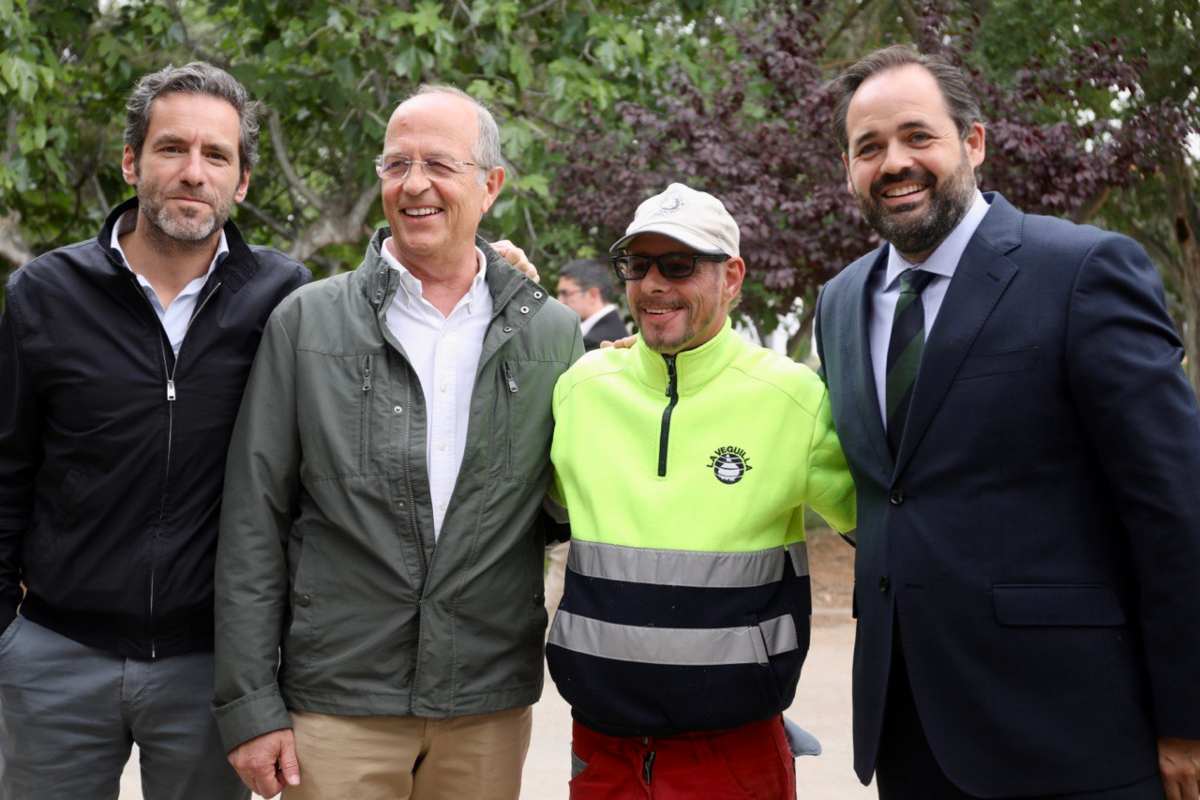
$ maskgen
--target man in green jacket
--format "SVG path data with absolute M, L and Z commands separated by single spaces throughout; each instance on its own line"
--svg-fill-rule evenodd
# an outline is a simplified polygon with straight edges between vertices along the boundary
M 557 688 L 572 707 L 573 800 L 612 798 L 795 798 L 794 762 L 780 713 L 791 704 L 808 646 L 811 605 L 804 525 L 806 504 L 843 532 L 855 526 L 855 490 L 833 425 L 826 389 L 812 370 L 743 339 L 730 328 L 729 314 L 745 275 L 736 222 L 717 198 L 679 183 L 641 204 L 612 258 L 640 333 L 632 348 L 592 352 L 567 372 L 555 387 L 553 458 L 557 496 L 569 511 L 572 538 L 563 598 L 548 640 L 547 657 Z M 793 728 L 795 748 L 813 741 Z
M 448 87 L 424 87 L 393 112 L 377 167 L 388 227 L 375 233 L 358 270 L 313 284 L 281 304 L 268 323 L 242 404 L 229 455 L 216 570 L 216 715 L 230 760 L 249 786 L 266 797 L 283 790 L 287 798 L 517 798 L 530 732 L 530 709 L 542 689 L 541 643 L 546 621 L 542 598 L 543 533 L 538 516 L 550 476 L 551 398 L 554 382 L 583 351 L 576 316 L 502 261 L 475 232 L 504 183 L 497 126 L 488 111 L 468 96 Z

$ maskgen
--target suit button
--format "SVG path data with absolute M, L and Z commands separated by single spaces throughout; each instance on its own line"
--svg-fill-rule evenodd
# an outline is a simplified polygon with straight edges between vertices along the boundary
M 890 586 L 890 582 L 888 576 L 881 576 L 879 582 L 879 586 L 880 592 L 886 594 L 889 590 Z
M 539 606 L 544 605 L 545 599 L 544 593 L 540 592 L 535 592 L 532 599 L 534 606 Z
M 891 491 L 889 498 L 889 503 L 895 506 L 902 505 L 905 499 L 903 491 L 898 489 Z
M 297 604 L 303 607 L 308 607 L 311 603 L 311 596 L 307 594 L 297 596 Z

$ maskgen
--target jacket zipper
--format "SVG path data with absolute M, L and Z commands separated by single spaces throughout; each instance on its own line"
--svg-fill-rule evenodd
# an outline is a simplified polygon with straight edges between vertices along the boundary
M 156 321 L 159 321 L 160 335 L 159 339 L 160 351 L 166 383 L 166 398 L 168 402 L 168 426 L 166 459 L 163 488 L 158 522 L 160 526 L 165 517 L 168 492 L 168 486 L 173 449 L 173 436 L 174 404 L 177 398 L 174 376 L 178 366 L 179 356 L 175 357 L 174 361 L 169 367 L 166 357 L 166 346 L 163 340 L 164 331 L 153 305 L 135 278 L 134 287 L 150 308 Z M 156 575 L 156 562 L 153 555 L 154 548 L 151 547 L 151 563 L 149 608 L 151 631 L 151 659 L 156 659 L 156 642 L 153 634 Z M 194 311 L 188 321 L 180 347 L 180 353 L 191 326 L 200 313 L 223 284 L 218 282 Z M 153 540 L 158 538 L 157 527 Z
M 362 372 L 362 384 L 361 388 L 363 396 L 360 406 L 361 410 L 360 427 L 360 472 L 365 474 L 369 461 L 369 434 L 370 422 L 369 417 L 371 409 L 370 394 L 372 390 L 373 358 L 371 354 L 366 354 L 363 359 Z
M 511 473 L 513 469 L 513 434 L 512 429 L 515 422 L 512 405 L 516 397 L 511 397 L 506 405 L 509 417 L 506 434 L 506 452 L 505 467 L 507 472 Z M 519 392 L 519 387 L 513 373 L 511 362 L 504 360 L 501 364 L 501 371 L 508 393 L 515 396 Z
M 658 477 L 665 477 L 667 473 L 667 458 L 671 415 L 678 401 L 676 362 L 674 355 L 664 355 L 668 376 L 666 395 L 670 400 L 663 412 L 660 433 L 658 468 Z

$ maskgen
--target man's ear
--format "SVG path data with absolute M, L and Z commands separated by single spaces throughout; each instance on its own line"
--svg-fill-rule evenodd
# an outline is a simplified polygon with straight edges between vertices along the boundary
M 123 156 L 121 165 L 123 178 L 128 185 L 136 186 L 138 179 L 136 158 L 132 147 L 127 144 L 123 150 Z
M 974 122 L 971 126 L 963 140 L 964 147 L 972 167 L 977 168 L 982 164 L 985 158 L 986 142 L 986 130 L 980 122 Z
M 248 191 L 248 187 L 250 179 L 250 170 L 242 170 L 241 176 L 234 198 L 237 203 L 239 203 L 243 201 Z
M 744 281 L 746 268 L 744 261 L 740 256 L 734 256 L 725 262 L 724 266 L 725 292 L 727 300 L 731 300 L 739 295 Z
M 486 213 L 495 201 L 505 181 L 505 171 L 503 167 L 499 166 L 489 169 L 485 183 L 486 195 L 482 207 L 483 212 Z

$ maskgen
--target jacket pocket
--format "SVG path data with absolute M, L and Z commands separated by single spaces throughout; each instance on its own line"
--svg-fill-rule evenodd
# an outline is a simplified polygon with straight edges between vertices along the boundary
M 1039 361 L 1039 347 L 1033 347 L 998 353 L 974 354 L 966 357 L 954 380 L 963 380 L 1030 370 Z
M 501 361 L 499 372 L 499 391 L 504 400 L 505 417 L 502 421 L 504 474 L 509 479 L 522 483 L 535 483 L 548 473 L 550 444 L 553 427 L 551 406 L 554 383 L 567 365 L 548 362 L 510 360 Z
M 1111 587 L 1101 584 L 999 584 L 992 587 L 994 611 L 997 620 L 1001 625 L 1012 626 L 1111 627 L 1125 625 L 1126 615 L 1117 595 Z
M 310 535 L 290 541 L 289 558 L 291 562 L 290 601 L 291 618 L 284 644 L 285 661 L 306 662 L 312 660 L 318 633 L 314 618 L 320 600 L 315 573 L 319 558 L 313 554 L 314 544 Z

